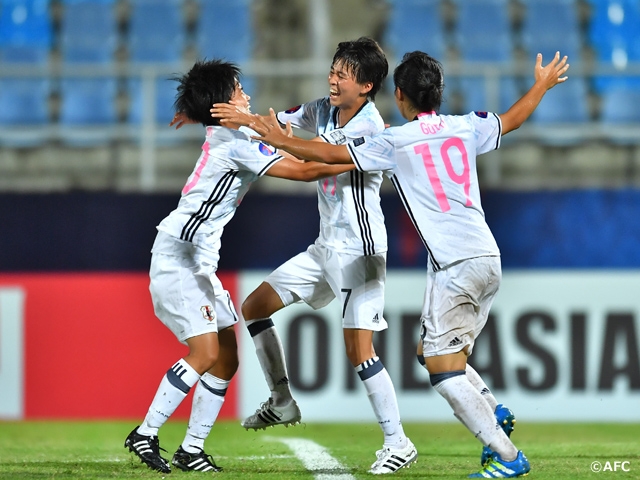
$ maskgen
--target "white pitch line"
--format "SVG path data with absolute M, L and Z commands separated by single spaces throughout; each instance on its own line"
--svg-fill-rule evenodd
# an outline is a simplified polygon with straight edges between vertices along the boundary
M 296 438 L 283 438 L 269 437 L 268 439 L 272 441 L 277 441 L 286 444 L 303 464 L 307 470 L 314 474 L 314 480 L 355 480 L 355 477 L 348 473 L 346 467 L 328 453 L 325 448 L 314 442 L 306 439 Z

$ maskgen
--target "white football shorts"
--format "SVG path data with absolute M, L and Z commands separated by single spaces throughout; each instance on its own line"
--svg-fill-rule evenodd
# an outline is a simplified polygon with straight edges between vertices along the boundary
M 237 323 L 238 318 L 229 293 L 224 288 L 215 273 L 215 269 L 212 265 L 194 262 L 193 256 L 185 256 L 161 253 L 153 250 L 150 269 L 150 290 L 156 317 L 173 332 L 180 342 L 185 343 L 186 339 L 206 333 L 217 332 Z
M 280 297 L 285 306 L 302 301 L 315 309 L 323 308 L 335 298 L 340 299 L 343 328 L 361 329 L 379 331 L 386 329 L 388 325 L 383 316 L 386 273 L 386 254 L 380 254 L 367 256 L 336 252 L 316 242 L 304 252 L 297 255 L 280 266 L 265 279 Z
M 438 272 L 428 271 L 427 284 L 421 318 L 421 333 L 424 357 L 457 353 L 467 347 L 467 355 L 471 354 L 475 340 L 485 325 L 492 304 L 501 282 L 501 264 L 499 256 L 486 256 L 465 260 Z

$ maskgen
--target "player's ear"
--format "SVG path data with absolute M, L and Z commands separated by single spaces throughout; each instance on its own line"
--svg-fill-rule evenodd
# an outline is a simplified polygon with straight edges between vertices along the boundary
M 366 95 L 370 92 L 373 87 L 373 83 L 371 82 L 367 82 L 361 85 L 361 95 Z

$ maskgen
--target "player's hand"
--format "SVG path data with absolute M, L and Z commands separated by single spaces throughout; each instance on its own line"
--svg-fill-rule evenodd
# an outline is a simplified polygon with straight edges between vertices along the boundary
M 183 126 L 187 124 L 195 124 L 199 122 L 194 121 L 189 118 L 182 112 L 177 112 L 170 123 L 169 126 L 174 126 L 175 124 L 175 129 L 177 130 L 181 128 Z
M 294 136 L 292 126 L 290 121 L 287 121 L 286 125 L 284 129 L 285 133 L 287 137 L 291 138 Z
M 556 52 L 554 59 L 550 63 L 543 67 L 542 64 L 542 54 L 538 53 L 534 70 L 534 74 L 535 82 L 541 84 L 547 90 L 558 84 L 566 81 L 568 77 L 563 75 L 566 73 L 569 68 L 569 64 L 567 62 L 568 57 L 566 56 L 560 58 L 560 53 Z
M 252 137 L 252 138 L 260 140 L 277 148 L 281 148 L 286 142 L 287 138 L 291 137 L 288 133 L 292 134 L 290 122 L 287 122 L 286 128 L 282 129 L 276 117 L 275 111 L 271 107 L 269 117 L 263 117 L 258 115 L 254 116 L 254 121 L 248 126 L 260 135 Z
M 254 121 L 254 115 L 245 107 L 229 103 L 215 103 L 210 111 L 213 118 L 220 118 L 220 125 L 234 124 L 247 126 Z

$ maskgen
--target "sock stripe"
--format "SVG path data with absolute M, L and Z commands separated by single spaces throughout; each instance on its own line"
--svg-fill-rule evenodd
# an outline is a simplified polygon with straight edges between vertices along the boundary
M 190 390 L 190 386 L 186 383 L 177 375 L 173 369 L 169 369 L 166 374 L 167 379 L 173 386 L 181 391 L 186 394 L 188 394 Z
M 251 336 L 254 337 L 259 334 L 265 330 L 274 326 L 273 320 L 269 317 L 268 319 L 258 320 L 253 323 L 247 325 L 248 330 Z
M 207 384 L 204 380 L 200 379 L 200 383 L 201 383 L 203 387 L 211 393 L 218 396 L 223 397 L 226 395 L 227 389 L 217 389 Z
M 431 385 L 435 387 L 435 386 L 443 381 L 456 376 L 465 375 L 465 370 L 459 370 L 455 371 L 451 371 L 434 374 L 430 374 L 430 379 Z
M 384 366 L 377 356 L 367 360 L 356 367 L 355 368 L 362 381 L 372 377 L 380 372 L 384 369 Z

